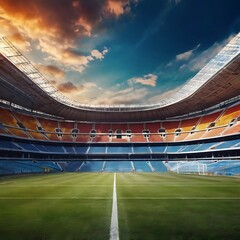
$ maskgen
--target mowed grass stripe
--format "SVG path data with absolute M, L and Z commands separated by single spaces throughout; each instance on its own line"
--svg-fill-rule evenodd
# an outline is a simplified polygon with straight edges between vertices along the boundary
M 88 239 L 105 240 L 109 238 L 109 227 L 111 215 L 112 187 L 112 182 L 113 174 L 81 174 L 77 173 L 73 174 L 67 174 L 44 175 L 17 177 L 14 178 L 15 183 L 7 185 L 12 187 L 0 186 L 0 218 L 5 220 L 0 222 L 0 229 L 1 239 L 25 240 L 26 239 L 49 239 L 53 240 L 66 239 Z M 0 182 L 8 182 L 10 178 L 0 179 Z M 65 186 L 56 186 L 60 184 Z M 23 188 L 18 186 L 24 185 Z M 87 186 L 80 186 L 84 184 Z
M 95 200 L 100 199 L 98 200 L 110 199 L 111 201 L 112 197 L 78 197 L 74 196 L 70 197 L 62 197 L 58 196 L 54 197 L 50 196 L 48 197 L 36 196 L 34 197 L 17 196 L 13 197 L 0 197 L 0 200 L 8 200 L 6 199 L 13 200 L 72 200 L 70 199 L 77 200 Z
M 135 173 L 131 174 L 118 174 L 118 201 L 120 238 L 126 240 L 135 239 L 133 240 L 149 239 L 154 240 L 179 239 L 177 240 L 193 239 L 197 240 L 204 239 L 213 240 L 240 239 L 240 233 L 239 229 L 240 221 L 240 215 L 238 209 L 240 209 L 240 202 L 239 179 L 231 177 L 183 175 L 171 174 L 146 174 Z
M 120 197 L 117 199 L 122 200 L 240 200 L 240 197 L 195 197 L 187 196 L 185 197 Z M 0 200 L 8 200 L 6 199 L 13 200 L 49 200 L 53 199 L 60 200 L 72 200 L 70 199 L 77 200 L 94 200 L 98 199 L 102 200 L 107 199 L 112 199 L 112 197 L 78 197 L 74 196 L 70 197 L 63 197 L 55 196 L 57 197 L 52 196 L 48 197 L 43 197 L 39 196 L 33 197 L 28 197 L 17 196 L 13 197 L 0 197 Z

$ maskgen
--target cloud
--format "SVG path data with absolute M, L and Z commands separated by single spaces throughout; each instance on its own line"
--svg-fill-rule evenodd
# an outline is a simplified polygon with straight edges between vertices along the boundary
M 69 81 L 64 82 L 60 83 L 56 83 L 58 82 L 53 80 L 51 82 L 57 89 L 59 91 L 69 98 L 69 99 L 77 101 L 82 103 L 86 94 L 89 94 L 90 96 L 87 98 L 89 99 L 92 93 L 93 92 L 98 92 L 100 88 L 94 83 L 92 82 L 88 82 L 80 84 L 76 84 Z
M 176 61 L 180 61 L 187 60 L 191 57 L 193 56 L 195 50 L 197 50 L 200 46 L 200 44 L 198 44 L 195 48 L 180 54 L 176 55 Z
M 194 72 L 197 71 L 201 70 L 209 61 L 217 55 L 222 48 L 226 46 L 226 45 L 233 37 L 231 34 L 229 37 L 220 43 L 216 42 L 211 46 L 207 49 L 202 52 L 197 56 L 189 61 L 185 67 L 186 67 L 192 71 Z
M 152 103 L 156 103 L 161 101 L 162 100 L 167 99 L 173 96 L 183 87 L 181 86 L 179 86 L 175 88 L 160 94 L 158 94 L 150 98 L 149 97 L 149 102 Z
M 45 65 L 39 64 L 36 66 L 39 71 L 44 74 L 48 75 L 49 77 L 58 78 L 62 78 L 65 74 L 65 72 L 59 68 L 53 65 Z
M 92 101 L 93 104 L 108 105 L 134 104 L 139 104 L 143 102 L 144 102 L 144 97 L 148 94 L 148 90 L 145 88 L 141 88 L 135 89 L 132 87 L 117 91 L 115 91 L 103 90 L 101 96 L 98 97 Z
M 77 37 L 86 35 L 89 36 L 92 34 L 92 30 L 99 27 L 104 19 L 108 18 L 109 14 L 117 16 L 128 13 L 131 3 L 136 3 L 136 0 L 101 0 L 103 1 L 95 0 L 88 1 L 82 0 L 63 0 L 60 4 L 58 0 L 26 0 L 22 1 L 10 0 L 0 0 L 0 13 L 2 18 L 11 22 L 11 24 L 17 28 L 19 32 L 24 32 L 36 39 L 45 35 L 52 38 L 57 39 L 59 43 L 67 40 L 76 39 Z
M 178 68 L 180 71 L 185 70 L 193 72 L 196 72 L 202 69 L 210 60 L 216 56 L 219 52 L 233 37 L 233 35 L 230 35 L 230 36 L 221 42 L 216 42 L 202 52 L 199 51 L 195 52 L 200 46 L 200 44 L 199 44 L 193 49 L 187 51 L 183 53 L 176 55 L 175 59 L 171 61 L 165 65 L 165 68 L 173 68 L 171 69 Z
M 93 57 L 96 59 L 102 60 L 104 58 L 104 54 L 105 55 L 108 53 L 109 49 L 105 48 L 101 53 L 100 51 L 95 49 L 91 51 L 92 58 Z
M 22 1 L 10 0 L 0 0 L 0 15 L 1 33 L 13 40 L 17 47 L 21 46 L 21 49 L 25 50 L 33 43 L 32 47 L 40 51 L 44 54 L 45 60 L 55 61 L 57 66 L 64 64 L 69 68 L 81 72 L 85 69 L 89 62 L 95 60 L 104 58 L 109 49 L 106 48 L 102 51 L 94 48 L 88 52 L 80 54 L 75 52 L 81 47 L 81 39 L 84 37 L 91 37 L 103 31 L 104 25 L 104 21 L 110 18 L 129 13 L 132 6 L 138 2 L 137 0 L 93 0 L 89 1 L 81 0 L 63 0 L 60 4 L 58 0 L 26 0 Z
M 139 84 L 155 87 L 157 83 L 157 77 L 158 79 L 157 75 L 152 74 L 148 74 L 141 77 L 135 77 L 128 80 L 128 84 L 131 85 L 139 83 Z
M 131 3 L 137 4 L 138 2 L 138 0 L 108 0 L 107 3 L 107 10 L 112 14 L 113 14 L 118 17 L 119 16 L 125 13 L 127 13 L 129 12 L 131 7 Z
M 57 87 L 57 89 L 61 92 L 65 93 L 69 93 L 74 92 L 79 90 L 79 87 L 75 85 L 71 82 L 66 82 L 59 84 Z

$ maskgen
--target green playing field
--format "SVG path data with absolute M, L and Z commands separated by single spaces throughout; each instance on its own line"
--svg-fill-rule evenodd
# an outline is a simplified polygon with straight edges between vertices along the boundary
M 236 177 L 224 177 L 149 173 L 116 173 L 117 199 L 119 227 L 119 235 L 121 240 L 136 239 L 150 240 L 159 239 L 205 239 L 240 239 L 240 179 Z M 31 239 L 50 239 L 54 240 L 67 239 L 89 239 L 94 240 L 109 239 L 111 217 L 114 173 L 65 173 L 61 174 L 8 177 L 0 178 L 0 239 L 26 240 Z

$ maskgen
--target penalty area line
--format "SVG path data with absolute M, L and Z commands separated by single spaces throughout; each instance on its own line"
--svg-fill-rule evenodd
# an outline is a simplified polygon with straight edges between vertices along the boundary
M 110 240 L 119 240 L 119 235 L 118 218 L 117 201 L 116 183 L 116 173 L 114 173 L 114 179 L 113 188 L 113 192 L 112 209 L 111 221 L 110 232 Z

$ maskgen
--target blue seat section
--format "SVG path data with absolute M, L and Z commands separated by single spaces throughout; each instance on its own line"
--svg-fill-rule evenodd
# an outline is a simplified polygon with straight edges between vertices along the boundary
M 151 161 L 151 164 L 154 170 L 154 171 L 159 172 L 167 172 L 168 171 L 166 167 L 163 163 L 162 161 Z
M 144 161 L 133 161 L 134 167 L 136 172 L 152 172 L 152 171 L 149 165 Z
M 42 144 L 34 143 L 34 146 L 42 152 L 48 152 L 48 151 Z
M 81 166 L 80 170 L 78 171 L 83 172 L 101 172 L 102 170 L 103 165 L 103 161 L 85 161 Z
M 64 147 L 64 148 L 67 154 L 68 153 L 73 153 L 74 154 L 75 153 L 73 147 L 65 146 Z
M 92 154 L 100 154 L 98 153 L 102 154 L 100 153 L 104 154 L 106 151 L 106 146 L 90 146 L 89 152 L 87 153 Z
M 240 139 L 235 139 L 237 140 L 231 140 L 222 142 L 221 144 L 215 147 L 215 149 L 219 149 L 234 148 L 238 148 L 236 147 L 240 148 Z
M 171 146 L 167 146 L 167 148 L 165 152 L 177 152 L 184 147 L 182 146 L 184 145 L 169 145 Z
M 38 165 L 44 168 L 49 168 L 53 170 L 60 171 L 62 170 L 60 166 L 56 162 L 46 161 L 38 161 L 37 164 L 40 164 Z
M 131 172 L 132 170 L 131 162 L 129 161 L 106 161 L 106 163 L 104 169 L 105 172 Z
M 77 154 L 86 154 L 86 153 L 88 149 L 88 147 L 86 146 L 76 146 L 78 147 L 74 147 Z
M 134 146 L 133 149 L 134 153 L 150 153 L 150 150 L 148 146 Z
M 64 150 L 62 146 L 54 145 L 44 145 L 44 146 L 47 150 L 49 152 L 60 153 L 64 153 Z
M 207 150 L 211 147 L 217 144 L 213 142 L 211 143 L 206 143 L 198 144 L 200 145 L 196 148 L 195 149 L 194 151 L 203 151 Z
M 166 149 L 166 146 L 158 146 L 154 145 L 150 147 L 152 151 L 152 153 L 164 153 Z
M 107 149 L 107 153 L 114 154 L 121 154 L 121 153 L 123 154 L 132 153 L 132 147 L 130 146 L 122 146 L 118 145 L 120 146 L 108 146 Z
M 0 140 L 0 149 L 7 149 L 7 150 L 11 149 L 15 150 L 19 150 L 20 148 L 13 143 L 12 141 L 4 140 Z
M 32 144 L 19 142 L 16 144 L 19 146 L 24 150 L 32 152 L 38 152 L 41 151 Z
M 61 170 L 61 168 L 56 163 L 48 161 L 16 161 L 10 160 L 12 161 L 1 160 L 0 163 L 0 175 L 11 174 L 33 173 L 53 172 L 60 172 Z
M 83 162 L 84 161 L 69 161 L 66 165 L 64 169 L 65 172 L 74 172 L 78 171 L 81 166 Z
M 186 145 L 186 146 L 179 150 L 179 152 L 190 152 L 194 151 L 197 147 L 199 147 L 200 144 L 189 144 L 191 145 Z

